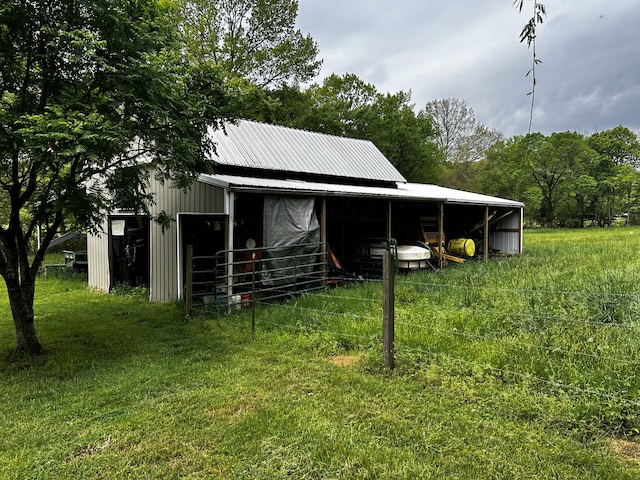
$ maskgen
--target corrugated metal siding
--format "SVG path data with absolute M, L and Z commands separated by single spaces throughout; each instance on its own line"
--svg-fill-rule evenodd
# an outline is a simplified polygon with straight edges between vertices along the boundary
M 522 253 L 522 209 L 517 209 L 512 214 L 500 221 L 497 225 L 497 231 L 491 232 L 489 236 L 489 245 L 494 249 L 499 250 L 500 254 L 515 255 Z
M 108 258 L 108 245 L 107 222 L 106 220 L 102 223 L 103 233 L 94 234 L 88 233 L 87 238 L 88 264 L 88 286 L 105 292 L 109 290 L 110 276 Z
M 371 141 L 347 138 L 242 120 L 237 125 L 231 124 L 225 126 L 226 135 L 222 130 L 210 130 L 210 134 L 216 144 L 216 154 L 211 158 L 215 162 L 226 165 L 275 171 L 303 173 L 358 179 L 392 182 L 405 182 L 404 178 Z
M 157 222 L 150 222 L 150 246 L 149 250 L 150 282 L 150 299 L 154 301 L 169 302 L 178 298 L 178 268 L 177 261 L 178 229 L 175 221 L 178 213 L 225 213 L 225 189 L 196 181 L 187 193 L 171 187 L 169 182 L 161 183 L 151 176 L 149 191 L 154 192 L 155 205 L 150 206 L 150 214 L 156 215 L 164 210 L 173 220 L 170 227 L 163 233 Z M 87 235 L 89 272 L 88 281 L 89 286 L 104 291 L 109 291 L 110 276 L 108 258 L 108 234 L 107 219 L 103 223 L 103 233 Z
M 225 213 L 225 193 L 224 189 L 201 183 L 196 181 L 186 194 L 179 189 L 172 188 L 168 182 L 162 183 L 152 178 L 150 185 L 150 191 L 156 192 L 155 203 L 151 209 L 151 213 L 155 215 L 164 211 L 173 219 L 170 228 L 163 233 L 159 225 L 155 222 L 151 222 L 150 233 L 152 240 L 150 250 L 150 282 L 151 288 L 150 297 L 152 301 L 170 302 L 178 298 L 178 229 L 175 221 L 178 213 Z

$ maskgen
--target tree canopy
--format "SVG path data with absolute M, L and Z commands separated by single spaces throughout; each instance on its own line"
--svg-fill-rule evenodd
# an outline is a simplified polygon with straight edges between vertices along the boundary
M 283 84 L 311 81 L 317 74 L 322 62 L 317 59 L 318 47 L 310 35 L 304 35 L 295 25 L 298 9 L 298 1 L 291 0 L 181 0 L 182 16 L 182 28 L 185 34 L 185 45 L 187 53 L 200 61 L 207 60 L 216 64 L 229 74 L 247 79 L 262 87 L 278 87 Z
M 430 100 L 418 114 L 419 118 L 428 119 L 435 129 L 435 143 L 439 149 L 442 156 L 442 181 L 448 187 L 466 190 L 474 188 L 478 172 L 475 166 L 476 162 L 485 158 L 486 150 L 502 138 L 502 133 L 487 127 L 477 121 L 474 111 L 464 100 L 453 98 Z
M 640 143 L 637 136 L 625 127 L 619 126 L 612 129 L 587 135 L 571 132 L 559 132 L 546 136 L 539 133 L 515 137 L 504 142 L 498 142 L 488 150 L 486 159 L 479 163 L 481 181 L 478 190 L 484 193 L 508 197 L 526 202 L 526 214 L 529 222 L 549 226 L 581 227 L 587 225 L 612 225 L 616 217 L 622 218 L 625 223 L 640 223 L 640 173 L 636 170 L 637 154 Z
M 6 283 L 15 326 L 18 349 L 37 355 L 41 348 L 35 333 L 33 310 L 35 279 L 46 249 L 63 221 L 94 227 L 103 212 L 115 199 L 104 189 L 92 187 L 92 178 L 100 174 L 111 187 L 117 188 L 125 178 L 117 173 L 127 168 L 126 188 L 135 192 L 136 207 L 141 209 L 149 198 L 143 191 L 149 163 L 156 166 L 158 175 L 180 187 L 187 186 L 197 173 L 210 170 L 204 155 L 212 148 L 205 136 L 207 126 L 215 126 L 233 112 L 233 100 L 216 70 L 203 64 L 198 65 L 183 61 L 175 4 L 167 1 L 143 0 L 132 2 L 121 0 L 70 0 L 63 2 L 32 2 L 9 0 L 0 7 L 0 199 L 5 209 L 0 227 L 0 272 Z M 31 252 L 32 240 L 39 226 L 43 227 L 44 233 L 40 247 Z

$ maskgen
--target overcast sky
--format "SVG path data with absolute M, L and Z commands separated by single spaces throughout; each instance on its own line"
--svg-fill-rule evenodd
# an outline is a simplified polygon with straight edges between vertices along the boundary
M 531 14 L 533 0 L 527 0 L 524 11 L 520 14 L 510 0 L 299 0 L 298 27 L 305 33 L 309 33 L 317 43 L 324 63 L 318 82 L 331 73 L 353 73 L 382 92 L 410 91 L 418 111 L 430 100 L 453 97 L 463 100 L 474 109 L 478 121 L 509 136 L 527 133 L 529 119 L 531 78 L 525 76 L 531 65 L 531 50 L 519 42 L 519 33 Z M 640 133 L 640 0 L 544 0 L 548 15 L 538 31 L 537 56 L 543 63 L 537 66 L 537 83 L 532 131 L 548 133 L 568 130 L 590 133 L 623 125 Z

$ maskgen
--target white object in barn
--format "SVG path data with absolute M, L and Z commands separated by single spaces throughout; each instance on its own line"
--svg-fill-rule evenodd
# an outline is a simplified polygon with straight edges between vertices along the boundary
M 431 251 L 424 247 L 408 245 L 401 245 L 397 247 L 397 253 L 398 267 L 402 269 L 415 269 L 424 268 L 427 266 L 427 262 L 431 257 Z

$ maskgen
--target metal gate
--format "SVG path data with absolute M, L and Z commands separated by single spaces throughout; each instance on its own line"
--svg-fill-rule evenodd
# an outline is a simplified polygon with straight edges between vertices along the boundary
M 217 253 L 213 256 L 194 256 L 188 252 L 193 250 L 187 247 L 187 271 L 185 300 L 188 317 L 195 310 L 228 312 L 234 309 L 247 308 L 256 303 L 273 301 L 306 292 L 326 288 L 329 282 L 328 248 L 326 243 L 309 243 L 304 244 L 246 249 L 224 250 Z

